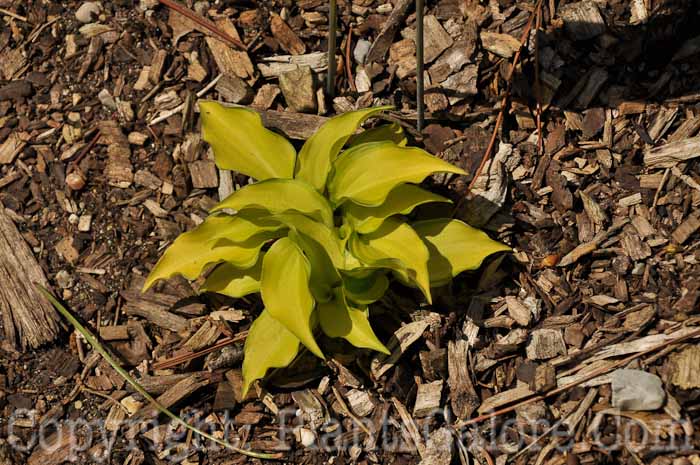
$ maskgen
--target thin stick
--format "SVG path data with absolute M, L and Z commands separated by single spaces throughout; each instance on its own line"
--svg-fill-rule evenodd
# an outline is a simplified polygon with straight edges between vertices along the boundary
M 417 128 L 419 132 L 423 130 L 424 124 L 424 37 L 424 0 L 416 0 L 416 87 Z
M 75 328 L 85 339 L 114 369 L 118 374 L 161 413 L 165 415 L 181 426 L 191 431 L 224 447 L 247 456 L 262 459 L 275 459 L 280 458 L 280 454 L 272 454 L 260 453 L 237 448 L 228 442 L 196 428 L 183 420 L 161 404 L 154 398 L 125 370 L 121 366 L 99 342 L 93 334 L 86 328 L 47 290 L 41 285 L 36 286 L 53 305 Z
M 210 347 L 196 352 L 173 357 L 169 359 L 158 362 L 152 366 L 156 370 L 167 369 L 200 357 L 237 342 L 244 340 L 249 332 L 244 331 L 232 337 L 224 338 Z
M 350 88 L 354 93 L 357 90 L 352 72 L 351 50 L 352 38 L 352 32 L 353 30 L 352 25 L 350 25 L 348 34 L 347 36 L 345 54 L 345 64 L 347 77 Z
M 328 48 L 327 52 L 328 56 L 328 67 L 326 91 L 327 95 L 331 98 L 333 98 L 335 93 L 335 82 L 336 60 L 336 44 L 337 22 L 337 11 L 336 0 L 329 0 L 329 23 L 328 44 Z
M 247 50 L 247 47 L 241 42 L 225 32 L 208 19 L 202 17 L 188 8 L 185 7 L 175 0 L 159 0 L 159 2 L 189 19 L 218 37 L 220 39 L 241 50 Z
M 534 46 L 535 84 L 536 112 L 536 122 L 538 135 L 537 142 L 537 151 L 539 155 L 543 155 L 543 144 L 542 121 L 542 99 L 541 84 L 539 64 L 539 36 L 538 32 L 541 27 L 541 22 L 542 14 L 541 9 L 536 9 L 536 20 Z
M 542 5 L 542 0 L 538 0 L 534 10 L 531 15 L 520 39 L 520 47 L 514 56 L 512 64 L 506 77 L 506 88 L 501 102 L 501 106 L 490 141 L 478 167 L 473 177 L 464 194 L 454 208 L 454 215 L 458 211 L 466 198 L 470 193 L 487 162 L 490 158 L 495 146 L 499 131 L 503 121 L 512 85 L 512 81 L 515 70 L 520 60 L 521 54 L 530 32 L 535 18 Z
M 700 329 L 698 329 L 678 338 L 663 342 L 651 348 L 629 356 L 611 364 L 593 371 L 587 375 L 578 380 L 547 392 L 541 395 L 536 395 L 513 405 L 464 421 L 458 421 L 455 427 L 461 427 L 476 424 L 497 416 L 512 412 L 518 407 L 530 404 L 559 394 L 597 377 L 607 373 L 619 367 L 626 365 L 636 359 L 673 344 L 679 343 L 692 338 L 700 336 Z
M 0 8 L 0 14 L 12 17 L 22 22 L 28 22 L 28 21 L 27 17 L 19 15 L 11 11 L 4 8 Z

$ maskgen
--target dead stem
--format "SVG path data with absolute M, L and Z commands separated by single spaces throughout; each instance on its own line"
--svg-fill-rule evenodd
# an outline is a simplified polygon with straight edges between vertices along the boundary
M 489 160 L 494 149 L 500 128 L 503 122 L 506 109 L 511 90 L 513 77 L 521 56 L 522 50 L 526 43 L 533 25 L 534 20 L 541 9 L 542 4 L 542 0 L 538 0 L 534 10 L 531 15 L 520 39 L 520 47 L 514 56 L 513 61 L 506 78 L 506 87 L 501 102 L 501 106 L 490 141 L 478 167 L 464 194 L 455 207 L 453 215 L 457 213 L 465 200 L 469 195 L 487 162 Z
M 208 19 L 202 17 L 193 11 L 185 7 L 175 0 L 159 0 L 160 3 L 182 15 L 209 31 L 220 39 L 228 43 L 232 46 L 241 50 L 246 50 L 247 48 L 243 43 L 223 31 Z

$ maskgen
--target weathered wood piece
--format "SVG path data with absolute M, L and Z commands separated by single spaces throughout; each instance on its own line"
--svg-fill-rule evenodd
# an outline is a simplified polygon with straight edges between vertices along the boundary
M 383 25 L 381 30 L 372 44 L 365 59 L 365 63 L 369 63 L 381 61 L 385 56 L 393 42 L 394 37 L 397 31 L 402 24 L 407 14 L 409 6 L 414 2 L 411 0 L 399 0 L 394 6 L 393 10 L 389 17 Z
M 5 338 L 10 345 L 16 348 L 36 348 L 55 339 L 60 330 L 59 315 L 53 307 L 36 289 L 37 284 L 49 288 L 46 277 L 27 244 L 4 209 L 0 205 L 0 311 L 2 315 Z
M 448 344 L 448 370 L 449 376 L 447 382 L 450 389 L 449 396 L 451 403 L 452 409 L 457 417 L 461 419 L 466 419 L 470 417 L 479 404 L 479 397 L 475 389 L 470 376 L 468 357 L 469 344 L 466 340 L 460 339 Z
M 443 384 L 443 380 L 439 380 L 432 382 L 418 385 L 415 403 L 414 406 L 413 413 L 415 417 L 425 417 L 436 411 L 440 408 L 440 404 Z
M 670 143 L 657 147 L 647 149 L 644 154 L 644 164 L 649 167 L 662 168 L 669 168 L 679 162 L 695 158 L 700 156 L 700 135 L 692 138 Z

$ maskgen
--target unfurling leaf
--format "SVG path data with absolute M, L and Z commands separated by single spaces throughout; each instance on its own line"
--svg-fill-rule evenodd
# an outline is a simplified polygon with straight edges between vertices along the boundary
M 374 207 L 367 207 L 356 204 L 352 202 L 346 202 L 343 207 L 345 218 L 356 232 L 364 234 L 372 232 L 378 228 L 386 218 L 399 214 L 408 214 L 415 208 L 420 205 L 432 202 L 452 202 L 446 198 L 423 189 L 413 184 L 402 184 L 392 190 L 381 205 Z
M 390 123 L 392 124 L 382 125 L 365 131 L 351 138 L 348 142 L 348 146 L 350 147 L 366 143 L 375 142 L 390 141 L 399 146 L 406 146 L 407 142 L 407 139 L 401 126 L 396 123 Z
M 217 246 L 212 237 L 219 237 L 226 231 L 231 231 L 232 217 L 211 215 L 200 225 L 188 232 L 181 234 L 166 250 L 147 278 L 143 287 L 144 291 L 150 288 L 157 280 L 169 278 L 178 273 L 190 280 L 196 279 L 203 272 L 207 265 L 223 262 L 228 262 L 239 268 L 250 268 L 256 263 L 261 248 L 264 243 L 275 236 L 275 232 L 264 232 L 251 236 L 247 240 L 233 245 Z
M 272 217 L 291 229 L 293 229 L 321 245 L 336 269 L 342 269 L 345 267 L 344 262 L 343 246 L 340 239 L 335 230 L 317 222 L 301 214 L 288 213 L 275 215 Z
M 306 141 L 299 154 L 295 175 L 296 178 L 307 182 L 320 192 L 325 190 L 326 181 L 332 167 L 332 163 L 348 140 L 362 123 L 369 117 L 393 107 L 388 106 L 384 107 L 378 107 L 349 112 L 333 117 L 328 121 L 313 135 Z
M 202 129 L 203 139 L 210 144 L 214 152 L 216 165 L 220 168 L 237 171 L 261 181 L 270 178 L 292 178 L 296 159 L 296 151 L 289 141 L 264 127 L 259 114 L 252 110 L 244 108 L 227 108 L 218 103 L 209 101 L 200 101 L 199 104 L 202 121 Z
M 244 359 L 242 367 L 243 381 L 242 396 L 244 399 L 253 381 L 264 377 L 268 369 L 288 366 L 296 356 L 299 349 L 299 339 L 282 324 L 270 315 L 269 310 L 264 310 L 253 323 L 250 328 L 244 346 Z
M 343 287 L 348 300 L 361 305 L 367 305 L 377 301 L 384 295 L 389 285 L 388 279 L 384 270 L 373 270 L 367 275 L 363 277 L 346 274 L 343 275 Z
M 313 336 L 314 323 L 313 318 L 314 300 L 309 289 L 310 265 L 300 248 L 290 238 L 281 238 L 275 242 L 265 254 L 263 260 L 261 280 L 261 295 L 265 306 L 271 316 L 284 326 L 300 340 L 309 350 L 320 358 L 324 357 Z
M 388 218 L 376 231 L 365 235 L 353 235 L 349 243 L 352 253 L 368 266 L 378 265 L 391 269 L 406 281 L 414 283 L 423 293 L 427 300 L 431 304 L 430 283 L 428 273 L 428 266 L 429 253 L 426 245 L 411 227 L 403 221 L 393 218 Z
M 375 142 L 353 147 L 344 152 L 334 163 L 334 173 L 328 185 L 331 200 L 336 206 L 347 200 L 365 206 L 380 206 L 392 190 L 399 185 L 406 182 L 418 183 L 433 172 L 448 172 L 460 174 L 466 174 L 463 170 L 427 153 L 423 150 L 413 147 L 400 147 L 390 142 Z
M 314 298 L 318 302 L 326 302 L 332 298 L 332 289 L 340 284 L 341 280 L 340 274 L 332 262 L 323 246 L 314 240 L 293 229 L 289 231 L 289 238 L 295 242 L 303 251 L 311 266 L 309 283 L 309 287 Z
M 234 192 L 214 207 L 213 212 L 225 209 L 239 210 L 250 209 L 263 209 L 273 214 L 295 211 L 306 214 L 319 220 L 327 226 L 333 227 L 333 212 L 325 198 L 305 182 L 289 179 L 273 179 L 248 185 Z
M 341 287 L 335 290 L 334 297 L 331 301 L 319 304 L 320 325 L 325 334 L 331 337 L 342 337 L 355 346 L 375 350 L 389 355 L 389 352 L 379 340 L 370 326 L 366 309 L 356 309 L 348 305 Z
M 444 285 L 458 274 L 464 271 L 478 269 L 486 257 L 497 252 L 511 251 L 511 248 L 499 242 L 493 240 L 484 232 L 470 226 L 460 220 L 452 219 L 435 219 L 416 222 L 412 226 L 415 231 L 426 243 L 430 252 L 428 267 L 432 286 Z
M 208 276 L 199 292 L 214 292 L 231 297 L 238 298 L 243 297 L 249 294 L 259 292 L 260 288 L 260 278 L 262 267 L 262 260 L 258 259 L 256 265 L 248 269 L 244 269 L 238 268 L 228 263 L 224 263 L 220 265 Z

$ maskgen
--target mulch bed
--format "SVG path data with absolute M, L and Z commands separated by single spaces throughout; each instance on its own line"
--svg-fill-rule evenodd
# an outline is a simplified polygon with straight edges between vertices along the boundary
M 698 2 L 689 0 L 545 1 L 509 85 L 507 79 L 520 38 L 536 8 L 532 2 L 457 0 L 426 1 L 425 33 L 426 129 L 415 132 L 415 12 L 411 0 L 340 0 L 336 97 L 325 96 L 327 0 L 187 2 L 186 6 L 247 47 L 244 51 L 157 1 L 51 2 L 0 0 L 0 336 L 0 464 L 56 465 L 65 462 L 220 464 L 252 461 L 160 423 L 142 399 L 72 331 L 60 331 L 53 318 L 26 317 L 41 308 L 26 281 L 46 282 L 161 402 L 246 448 L 275 453 L 286 463 L 499 463 L 574 464 L 578 463 L 699 464 L 700 351 L 697 345 L 700 245 L 700 50 Z M 241 350 L 246 331 L 262 304 L 256 298 L 235 300 L 196 293 L 200 281 L 171 280 L 142 295 L 141 284 L 167 244 L 202 221 L 215 203 L 249 180 L 238 174 L 218 170 L 198 131 L 197 97 L 254 107 L 269 126 L 300 142 L 333 114 L 382 103 L 396 107 L 386 118 L 401 123 L 415 143 L 475 174 L 491 139 L 507 88 L 510 92 L 491 158 L 478 178 L 430 179 L 431 188 L 461 202 L 459 216 L 515 248 L 514 254 L 489 261 L 478 273 L 461 274 L 449 288 L 436 290 L 434 306 L 424 306 L 414 290 L 395 285 L 373 311 L 373 325 L 395 354 L 388 359 L 325 340 L 337 355 L 324 362 L 305 355 L 240 399 Z M 622 393 L 613 395 L 619 368 L 638 370 L 629 387 L 641 391 L 626 402 L 662 402 L 652 411 L 620 410 Z M 48 327 L 50 343 L 22 335 L 39 324 Z M 28 444 L 38 432 L 51 436 L 55 446 Z M 641 371 L 661 383 L 660 393 L 648 387 Z

